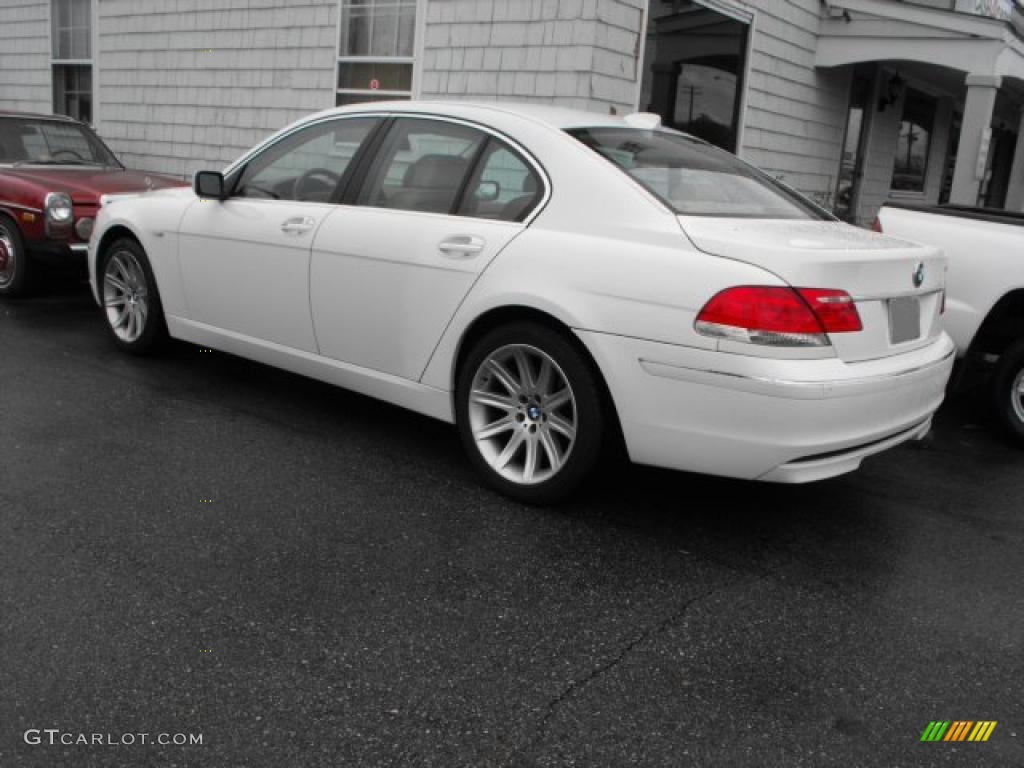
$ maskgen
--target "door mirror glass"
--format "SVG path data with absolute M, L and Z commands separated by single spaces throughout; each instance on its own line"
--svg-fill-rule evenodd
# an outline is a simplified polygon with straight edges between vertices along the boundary
M 194 190 L 196 195 L 202 199 L 225 200 L 225 183 L 222 173 L 215 171 L 198 171 L 194 178 Z

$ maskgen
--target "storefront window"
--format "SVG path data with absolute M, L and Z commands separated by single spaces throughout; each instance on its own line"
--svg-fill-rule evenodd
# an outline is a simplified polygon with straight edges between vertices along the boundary
M 342 0 L 337 81 L 337 104 L 341 105 L 365 101 L 411 97 L 417 0 Z
M 923 192 L 924 188 L 936 110 L 936 100 L 912 89 L 906 89 L 893 170 L 891 190 Z

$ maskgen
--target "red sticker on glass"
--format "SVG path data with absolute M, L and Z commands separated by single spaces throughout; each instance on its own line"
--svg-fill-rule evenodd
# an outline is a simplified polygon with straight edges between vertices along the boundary
M 377 79 L 371 79 L 369 86 L 371 90 L 376 90 L 380 89 L 380 81 Z

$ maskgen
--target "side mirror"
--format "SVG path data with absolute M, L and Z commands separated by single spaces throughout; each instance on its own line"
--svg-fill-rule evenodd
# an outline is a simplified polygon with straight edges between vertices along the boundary
M 492 202 L 498 200 L 500 193 L 500 187 L 497 181 L 481 181 L 478 186 L 474 195 L 477 200 L 483 202 Z
M 222 173 L 217 171 L 200 171 L 195 174 L 193 187 L 196 195 L 202 199 L 209 199 L 221 201 L 226 198 L 225 189 L 225 181 Z

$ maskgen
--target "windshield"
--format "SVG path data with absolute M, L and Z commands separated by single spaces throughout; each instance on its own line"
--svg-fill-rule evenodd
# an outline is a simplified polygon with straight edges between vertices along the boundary
M 36 120 L 29 118 L 14 118 L 2 117 L 0 121 L 0 163 L 10 163 L 16 165 L 38 164 L 43 165 L 92 165 L 121 167 L 120 163 L 92 131 L 80 124 L 53 120 Z
M 568 130 L 570 134 L 618 166 L 680 215 L 783 219 L 832 220 L 830 215 L 757 169 L 732 155 L 701 140 L 663 129 L 649 130 L 626 127 L 604 127 Z

